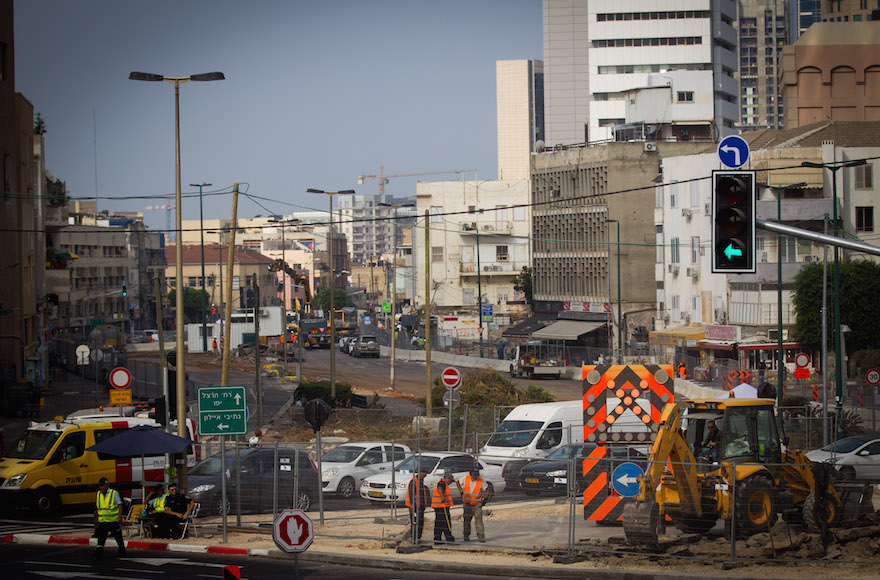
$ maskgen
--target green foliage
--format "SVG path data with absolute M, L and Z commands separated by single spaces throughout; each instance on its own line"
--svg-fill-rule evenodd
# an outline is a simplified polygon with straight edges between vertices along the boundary
M 312 301 L 312 307 L 321 309 L 329 313 L 330 305 L 330 289 L 323 286 L 316 294 Z M 345 289 L 336 288 L 334 295 L 334 307 L 337 309 L 351 305 L 347 293 Z
M 296 389 L 295 398 L 299 398 L 304 404 L 308 401 L 313 399 L 320 398 L 329 403 L 331 400 L 331 385 L 329 381 L 316 381 L 312 382 L 304 382 Z M 338 402 L 342 405 L 348 406 L 352 393 L 352 389 L 351 385 L 336 382 L 336 397 Z
M 880 264 L 866 260 L 851 260 L 840 263 L 841 322 L 851 329 L 847 337 L 847 345 L 852 350 L 880 348 L 880 325 L 873 323 L 880 315 Z M 796 321 L 792 334 L 795 341 L 811 344 L 821 344 L 822 264 L 810 263 L 802 266 L 795 278 L 793 301 L 796 317 Z M 827 282 L 828 302 L 828 335 L 830 343 L 833 337 L 833 277 L 830 271 Z
M 527 403 L 551 402 L 555 400 L 555 395 L 535 384 L 531 384 L 525 391 L 517 390 L 511 381 L 496 370 L 486 367 L 466 371 L 463 375 L 461 385 L 458 390 L 461 398 L 462 405 L 507 406 L 515 406 Z M 437 377 L 432 388 L 432 407 L 443 407 L 442 397 L 448 390 Z
M 880 350 L 874 349 L 866 349 L 855 352 L 849 356 L 849 372 L 850 376 L 863 376 L 869 369 L 876 368 L 880 368 Z
M 534 384 L 530 384 L 523 395 L 523 403 L 539 403 L 552 402 L 556 399 L 555 395 L 541 386 L 533 383 Z
M 514 281 L 514 289 L 515 291 L 524 293 L 526 302 L 532 307 L 533 303 L 532 270 L 530 266 L 523 266 L 522 270 Z
M 809 412 L 808 409 L 812 401 L 809 398 L 800 396 L 792 396 L 790 397 L 784 397 L 781 402 L 781 408 L 786 410 L 794 416 L 803 416 L 804 414 Z
M 184 293 L 184 317 L 189 322 L 197 321 L 201 323 L 203 310 L 202 309 L 203 304 L 202 300 L 205 300 L 204 304 L 210 305 L 209 294 L 203 291 L 199 288 L 186 287 Z M 173 308 L 176 304 L 176 290 L 173 289 L 168 292 L 167 298 L 168 302 Z

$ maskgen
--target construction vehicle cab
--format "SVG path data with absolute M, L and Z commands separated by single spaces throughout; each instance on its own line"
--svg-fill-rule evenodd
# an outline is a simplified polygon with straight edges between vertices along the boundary
M 788 449 L 778 432 L 773 399 L 700 399 L 687 402 L 687 430 L 683 430 L 681 408 L 675 403 L 667 404 L 663 411 L 645 475 L 640 477 L 640 488 L 635 502 L 625 507 L 623 513 L 623 528 L 630 543 L 656 543 L 663 522 L 668 517 L 672 525 L 687 533 L 704 533 L 713 527 L 722 518 L 728 531 L 734 521 L 736 537 L 744 537 L 768 530 L 781 513 L 786 519 L 801 520 L 808 528 L 817 529 L 824 525 L 835 525 L 858 516 L 860 507 L 870 505 L 871 486 L 846 485 L 833 482 L 826 466 L 811 463 L 801 451 Z M 720 430 L 719 458 L 717 462 L 697 457 L 706 438 L 706 426 L 711 419 Z

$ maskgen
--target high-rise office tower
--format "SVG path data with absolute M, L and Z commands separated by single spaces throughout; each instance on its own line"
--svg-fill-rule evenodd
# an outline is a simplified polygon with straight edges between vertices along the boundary
M 779 99 L 779 71 L 782 48 L 786 43 L 788 10 L 785 0 L 739 0 L 739 13 L 736 25 L 739 42 L 739 69 L 737 74 L 739 85 L 740 129 L 746 131 L 767 128 L 778 129 L 782 127 L 782 104 Z

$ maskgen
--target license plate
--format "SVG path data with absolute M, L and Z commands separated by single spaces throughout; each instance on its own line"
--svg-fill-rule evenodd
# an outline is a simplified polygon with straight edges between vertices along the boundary
M 369 491 L 368 495 L 371 497 L 383 498 L 384 497 L 384 493 L 380 491 Z
M 558 478 L 554 478 L 554 484 L 567 484 L 567 478 L 560 478 L 556 477 Z
M 526 478 L 526 480 L 525 480 L 527 483 L 536 484 L 540 483 L 539 479 L 535 478 Z

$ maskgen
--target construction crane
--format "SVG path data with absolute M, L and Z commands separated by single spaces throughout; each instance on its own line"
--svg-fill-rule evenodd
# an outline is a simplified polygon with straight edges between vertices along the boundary
M 366 180 L 378 180 L 379 188 L 379 195 L 383 196 L 385 192 L 385 186 L 389 178 L 421 176 L 426 175 L 457 174 L 461 174 L 473 172 L 476 180 L 477 169 L 462 169 L 435 171 L 388 174 L 384 174 L 384 165 L 380 165 L 380 170 L 378 175 L 360 175 L 357 179 L 359 184 L 364 184 Z
M 165 231 L 166 237 L 171 238 L 172 226 L 172 215 L 175 205 L 165 204 L 163 205 L 154 205 L 146 206 L 144 210 L 166 210 L 166 220 Z

